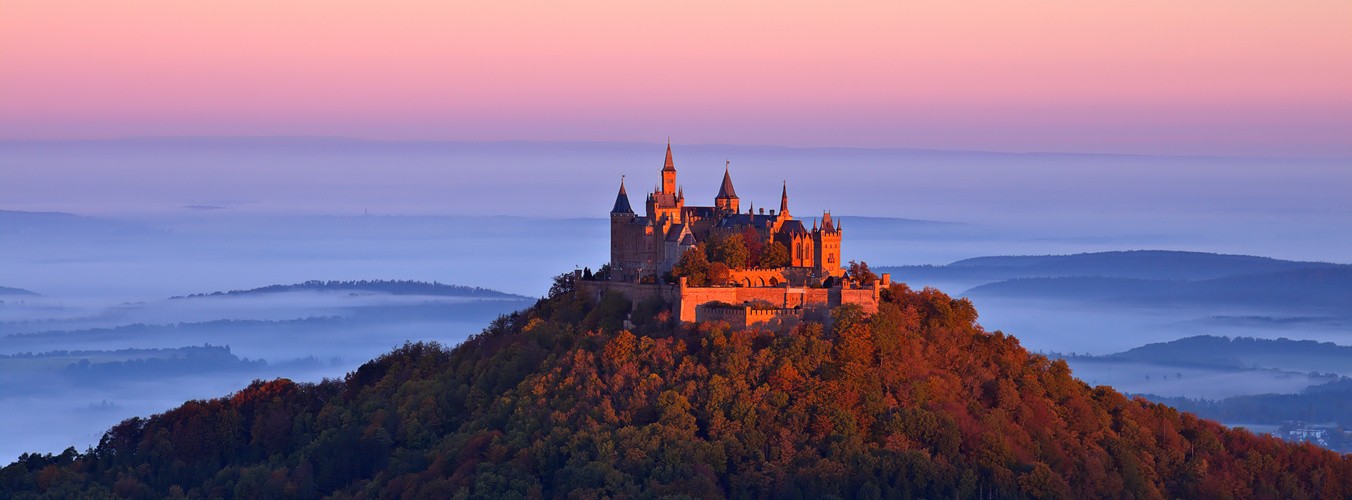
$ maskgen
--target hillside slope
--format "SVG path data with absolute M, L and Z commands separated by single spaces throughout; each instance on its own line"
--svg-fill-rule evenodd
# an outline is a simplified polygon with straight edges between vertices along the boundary
M 285 380 L 258 382 L 231 397 L 190 403 L 149 419 L 132 418 L 108 431 L 97 448 L 85 454 L 29 455 L 0 471 L 0 496 L 17 498 L 116 495 L 121 497 L 470 498 L 623 498 L 686 495 L 701 498 L 1041 497 L 1344 498 L 1352 495 L 1352 459 L 1315 447 L 1259 437 L 1073 379 L 1065 363 L 1030 354 L 1013 338 L 977 327 L 972 306 L 933 290 L 914 292 L 899 284 L 886 290 L 877 315 L 842 307 L 830 329 L 809 323 L 787 333 L 731 331 L 721 324 L 675 327 L 655 303 L 631 311 L 628 301 L 611 295 L 596 305 L 575 297 L 562 277 L 549 297 L 527 311 L 500 318 L 482 333 L 450 351 L 434 344 L 409 344 L 362 366 L 343 380 L 301 385 Z M 629 311 L 633 333 L 616 329 Z

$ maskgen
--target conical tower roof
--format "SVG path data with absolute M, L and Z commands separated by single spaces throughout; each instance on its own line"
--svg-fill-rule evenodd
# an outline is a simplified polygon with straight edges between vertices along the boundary
M 612 209 L 611 214 L 632 214 L 634 213 L 630 204 L 624 185 L 623 179 L 613 208 Z
M 727 167 L 725 165 L 725 173 L 720 190 L 715 199 L 733 199 L 738 198 L 735 192 Z
M 786 181 L 784 181 L 781 198 L 780 213 L 788 213 L 788 207 L 787 186 Z
M 663 171 L 675 171 L 670 142 L 669 142 L 667 146 L 665 161 Z

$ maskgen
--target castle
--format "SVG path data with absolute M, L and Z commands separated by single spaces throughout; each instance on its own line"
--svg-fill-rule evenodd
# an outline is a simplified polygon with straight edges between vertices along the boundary
M 787 182 L 783 186 L 778 211 L 749 208 L 743 212 L 727 166 L 713 206 L 687 206 L 682 187 L 678 187 L 671 147 L 668 143 L 659 186 L 645 196 L 643 216 L 635 214 L 622 181 L 610 215 L 611 253 L 608 272 L 602 279 L 578 280 L 580 290 L 599 299 L 606 292 L 620 292 L 635 304 L 656 297 L 672 305 L 672 316 L 684 322 L 722 320 L 738 328 L 787 327 L 803 320 L 829 322 L 829 310 L 842 304 L 858 304 L 869 312 L 876 311 L 879 287 L 888 285 L 888 275 L 865 285 L 848 279 L 841 263 L 841 223 L 824 212 L 819 226 L 815 220 L 811 230 L 792 217 L 788 205 Z M 725 281 L 694 287 L 685 277 L 673 278 L 671 274 L 684 255 L 703 243 L 736 236 L 753 238 L 768 245 L 779 244 L 787 253 L 787 265 L 767 269 L 754 266 L 731 269 Z

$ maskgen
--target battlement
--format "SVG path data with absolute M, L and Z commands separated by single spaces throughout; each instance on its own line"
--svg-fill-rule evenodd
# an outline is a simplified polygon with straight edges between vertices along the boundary
M 890 274 L 885 274 L 878 280 L 864 286 L 842 279 L 838 285 L 829 287 L 792 286 L 786 283 L 776 286 L 725 286 L 695 287 L 687 286 L 685 277 L 676 284 L 665 283 L 647 284 L 622 281 L 600 281 L 582 280 L 580 271 L 575 275 L 578 292 L 599 301 L 606 292 L 619 292 L 635 305 L 656 297 L 671 305 L 671 315 L 683 323 L 703 321 L 726 321 L 734 328 L 787 329 L 804 320 L 830 324 L 830 310 L 844 304 L 857 304 L 867 313 L 877 312 L 880 290 L 890 284 Z

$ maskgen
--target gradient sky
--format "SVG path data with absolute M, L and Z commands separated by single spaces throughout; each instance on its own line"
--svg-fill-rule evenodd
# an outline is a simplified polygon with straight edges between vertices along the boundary
M 0 139 L 223 135 L 227 136 L 308 135 L 390 139 L 662 140 L 670 134 L 677 142 L 1119 153 L 1352 157 L 1352 3 L 1345 0 L 1261 1 L 1084 0 L 872 2 L 580 2 L 396 0 L 378 2 L 339 0 L 0 0 Z

